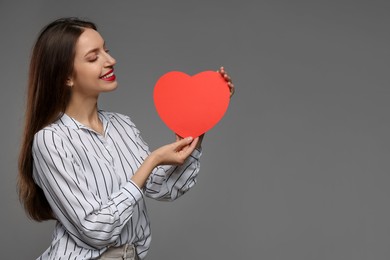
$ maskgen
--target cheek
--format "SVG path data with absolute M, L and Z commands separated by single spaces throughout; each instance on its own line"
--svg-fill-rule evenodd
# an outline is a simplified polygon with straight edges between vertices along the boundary
M 100 79 L 99 78 L 101 73 L 100 70 L 92 66 L 88 67 L 79 68 L 76 72 L 74 77 L 76 81 L 82 84 L 86 84 L 89 82 L 95 82 Z

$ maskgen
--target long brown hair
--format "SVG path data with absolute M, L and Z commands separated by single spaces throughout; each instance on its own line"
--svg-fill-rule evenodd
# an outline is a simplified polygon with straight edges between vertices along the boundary
M 65 110 L 70 98 L 70 88 L 66 84 L 67 80 L 72 74 L 75 55 L 75 46 L 79 37 L 86 28 L 97 29 L 94 23 L 76 18 L 62 18 L 52 22 L 43 28 L 38 37 L 32 51 L 29 73 L 25 119 L 25 125 L 22 144 L 19 157 L 19 162 L 18 187 L 19 197 L 28 215 L 34 220 L 39 221 L 54 219 L 53 213 L 49 204 L 41 188 L 37 186 L 33 179 L 33 164 L 32 147 L 34 136 L 37 132 L 57 119 Z

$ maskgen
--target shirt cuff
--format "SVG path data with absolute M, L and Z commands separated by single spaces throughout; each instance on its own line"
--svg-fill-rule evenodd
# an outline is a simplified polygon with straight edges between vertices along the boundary
M 134 182 L 130 180 L 129 182 L 128 182 L 122 187 L 125 195 L 132 200 L 132 203 L 136 204 L 137 202 L 141 200 L 143 196 L 143 192 L 142 191 Z
M 191 154 L 191 158 L 192 157 L 197 160 L 199 160 L 200 156 L 201 158 L 202 152 L 202 148 L 200 147 L 195 149 L 194 150 Z

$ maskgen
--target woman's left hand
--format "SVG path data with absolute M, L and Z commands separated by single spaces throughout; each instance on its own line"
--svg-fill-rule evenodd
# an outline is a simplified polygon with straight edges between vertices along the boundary
M 224 68 L 225 67 L 220 67 L 220 69 L 216 72 L 219 72 L 223 78 L 224 78 L 228 85 L 230 89 L 230 98 L 234 95 L 235 91 L 234 84 L 232 82 L 231 78 L 227 73 Z

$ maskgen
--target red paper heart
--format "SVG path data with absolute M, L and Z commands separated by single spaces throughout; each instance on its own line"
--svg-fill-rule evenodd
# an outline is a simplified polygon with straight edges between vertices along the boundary
M 195 138 L 206 132 L 216 125 L 221 119 L 225 113 L 228 107 L 230 99 L 230 91 L 226 81 L 218 72 L 210 71 L 204 71 L 191 77 L 183 72 L 173 71 L 162 76 L 157 82 L 154 89 L 154 103 L 159 116 L 168 127 L 177 134 L 182 137 L 191 136 Z

